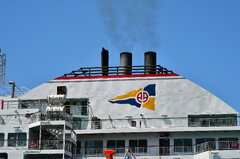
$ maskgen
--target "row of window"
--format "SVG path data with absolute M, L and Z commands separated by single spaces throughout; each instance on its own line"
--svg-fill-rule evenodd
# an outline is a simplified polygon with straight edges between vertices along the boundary
M 189 115 L 188 118 L 188 126 L 191 127 L 198 127 L 227 126 L 237 126 L 238 117 L 234 114 L 224 114 L 218 115 L 214 114 L 216 115 Z M 88 106 L 89 99 L 85 98 L 80 98 L 82 99 L 66 99 L 68 100 L 64 103 L 66 110 L 66 112 L 71 114 L 75 116 L 75 117 L 84 116 L 88 116 L 89 113 Z M 45 110 L 46 106 L 48 105 L 47 100 L 30 100 L 32 101 L 27 100 L 23 100 L 22 102 L 21 100 L 21 107 L 24 108 L 39 108 Z M 66 86 L 58 86 L 57 89 L 57 94 L 65 94 L 66 92 Z M 73 123 L 75 129 L 81 129 L 81 120 L 76 118 L 76 119 Z M 98 126 L 93 126 L 92 129 L 97 129 L 95 128 L 101 129 L 101 120 L 97 121 L 99 122 L 93 121 L 92 120 L 92 125 L 96 125 Z M 140 120 L 139 124 L 137 121 L 133 120 L 130 123 L 132 127 L 141 127 L 142 123 Z
M 197 138 L 196 141 L 196 151 L 201 151 L 200 149 L 204 146 L 200 144 L 207 144 L 208 150 L 215 150 L 216 148 L 216 143 L 217 141 L 218 143 L 218 148 L 219 150 L 230 149 L 237 149 L 238 147 L 238 138 L 220 138 L 216 141 L 215 138 Z M 174 152 L 185 152 L 183 153 L 193 152 L 193 140 L 188 138 L 176 139 L 172 140 L 174 145 L 170 145 L 170 140 L 171 139 L 168 138 L 164 139 L 159 139 L 159 145 L 160 151 L 164 150 L 164 154 L 165 153 L 170 151 L 170 147 L 174 147 Z M 101 153 L 103 149 L 103 141 L 101 140 L 89 140 L 85 141 L 85 149 L 84 153 L 87 154 L 92 154 Z M 148 149 L 148 147 L 157 147 L 155 146 L 148 146 L 148 143 L 146 139 L 141 139 L 139 140 L 129 140 L 129 145 L 128 145 L 132 150 L 133 152 L 142 153 L 147 153 Z M 114 149 L 118 153 L 125 153 L 125 146 L 126 148 L 125 140 L 107 140 L 107 145 L 105 146 L 109 149 Z M 77 144 L 77 148 L 81 150 L 81 143 L 80 140 Z
M 85 154 L 93 154 L 98 152 L 102 153 L 103 145 L 103 141 L 101 140 L 88 140 L 86 141 L 85 142 Z M 108 140 L 107 143 L 107 148 L 110 149 L 115 149 L 117 153 L 124 153 L 125 151 L 125 140 Z M 141 147 L 142 148 L 142 152 L 147 152 L 147 141 L 146 139 L 143 139 L 139 140 L 129 140 L 129 147 L 131 147 L 132 151 L 135 152 L 135 148 L 137 147 Z M 76 147 L 81 148 L 81 144 L 79 141 Z
M 188 125 L 191 127 L 203 127 L 220 126 L 237 126 L 237 115 L 189 115 L 188 118 Z
M 237 126 L 237 118 L 236 116 L 232 117 L 208 117 L 210 118 L 205 117 L 191 116 L 189 117 L 188 118 L 188 126 L 191 127 L 208 127 L 227 126 Z M 91 120 L 91 129 L 101 129 L 102 127 L 102 122 L 100 118 L 97 119 L 99 120 Z M 81 118 L 80 120 L 79 118 L 74 121 L 73 120 L 73 125 L 74 129 L 81 129 Z M 133 127 L 140 127 L 141 129 L 142 123 L 141 121 L 137 122 L 136 120 L 131 120 L 130 122 L 130 126 Z M 73 115 L 79 114 L 84 115 L 80 113 L 76 110 L 80 109 L 80 107 L 76 106 L 75 107 L 71 106 L 71 111 Z M 81 107 L 81 109 L 86 109 L 87 111 L 87 107 Z M 82 112 L 84 112 L 83 110 Z M 94 118 L 96 118 L 95 116 Z
M 27 134 L 25 133 L 9 133 L 8 136 L 8 143 L 7 141 L 8 147 L 23 147 L 27 145 Z M 0 147 L 3 147 L 4 145 L 4 133 L 0 133 Z

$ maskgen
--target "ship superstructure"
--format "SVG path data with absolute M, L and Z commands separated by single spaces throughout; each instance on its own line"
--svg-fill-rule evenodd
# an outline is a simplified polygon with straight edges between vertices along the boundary
M 132 54 L 127 52 L 121 53 L 120 66 L 108 66 L 108 50 L 102 49 L 102 63 L 101 67 L 80 68 L 43 84 L 22 95 L 13 98 L 7 97 L 2 97 L 0 135 L 0 158 L 9 159 L 17 158 L 32 159 L 87 159 L 105 158 L 102 150 L 111 149 L 116 151 L 114 158 L 118 159 L 123 158 L 129 149 L 133 152 L 137 159 L 146 159 L 150 158 L 165 159 L 214 159 L 219 158 L 240 159 L 240 130 L 238 114 L 235 110 L 218 98 L 204 89 L 183 77 L 161 66 L 156 64 L 156 52 L 145 52 L 145 65 L 137 66 L 132 66 Z

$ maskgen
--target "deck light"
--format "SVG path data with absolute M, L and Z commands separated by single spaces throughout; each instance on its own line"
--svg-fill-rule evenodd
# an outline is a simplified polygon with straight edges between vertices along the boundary
M 15 90 L 15 86 L 16 86 L 14 81 L 9 81 L 8 84 L 12 85 L 11 94 L 11 98 L 14 98 Z
M 124 116 L 129 119 L 132 119 L 132 116 L 128 115 Z
M 169 116 L 167 115 L 161 115 L 162 118 L 167 118 Z

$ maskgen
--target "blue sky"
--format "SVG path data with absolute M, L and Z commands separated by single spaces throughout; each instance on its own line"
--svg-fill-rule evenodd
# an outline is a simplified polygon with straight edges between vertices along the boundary
M 62 75 L 80 67 L 96 66 L 100 66 L 100 56 L 101 48 L 104 47 L 110 51 L 110 65 L 114 66 L 119 65 L 119 53 L 125 51 L 129 51 L 133 53 L 133 65 L 139 65 L 143 64 L 143 53 L 150 50 L 158 52 L 157 63 L 166 67 L 198 84 L 211 92 L 233 107 L 240 112 L 240 87 L 239 83 L 240 79 L 240 65 L 239 61 L 240 55 L 240 0 L 188 0 L 20 0 L 0 0 L 0 47 L 3 52 L 7 54 L 7 76 L 6 81 L 14 80 L 18 86 L 24 86 L 28 88 L 33 88 L 49 80 Z

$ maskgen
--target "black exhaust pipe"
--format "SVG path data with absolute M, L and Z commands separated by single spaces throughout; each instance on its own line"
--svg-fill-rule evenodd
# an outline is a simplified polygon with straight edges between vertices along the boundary
M 144 61 L 145 70 L 145 74 L 156 74 L 156 52 L 148 51 L 149 52 L 145 52 Z
M 103 48 L 102 49 L 101 56 L 101 60 L 102 74 L 103 76 L 107 76 L 109 72 L 108 68 L 109 66 L 109 54 L 108 50 L 107 50 Z
M 121 69 L 120 73 L 121 72 L 120 74 L 125 75 L 131 75 L 132 73 L 132 53 L 126 52 L 122 52 L 120 55 L 120 71 Z

